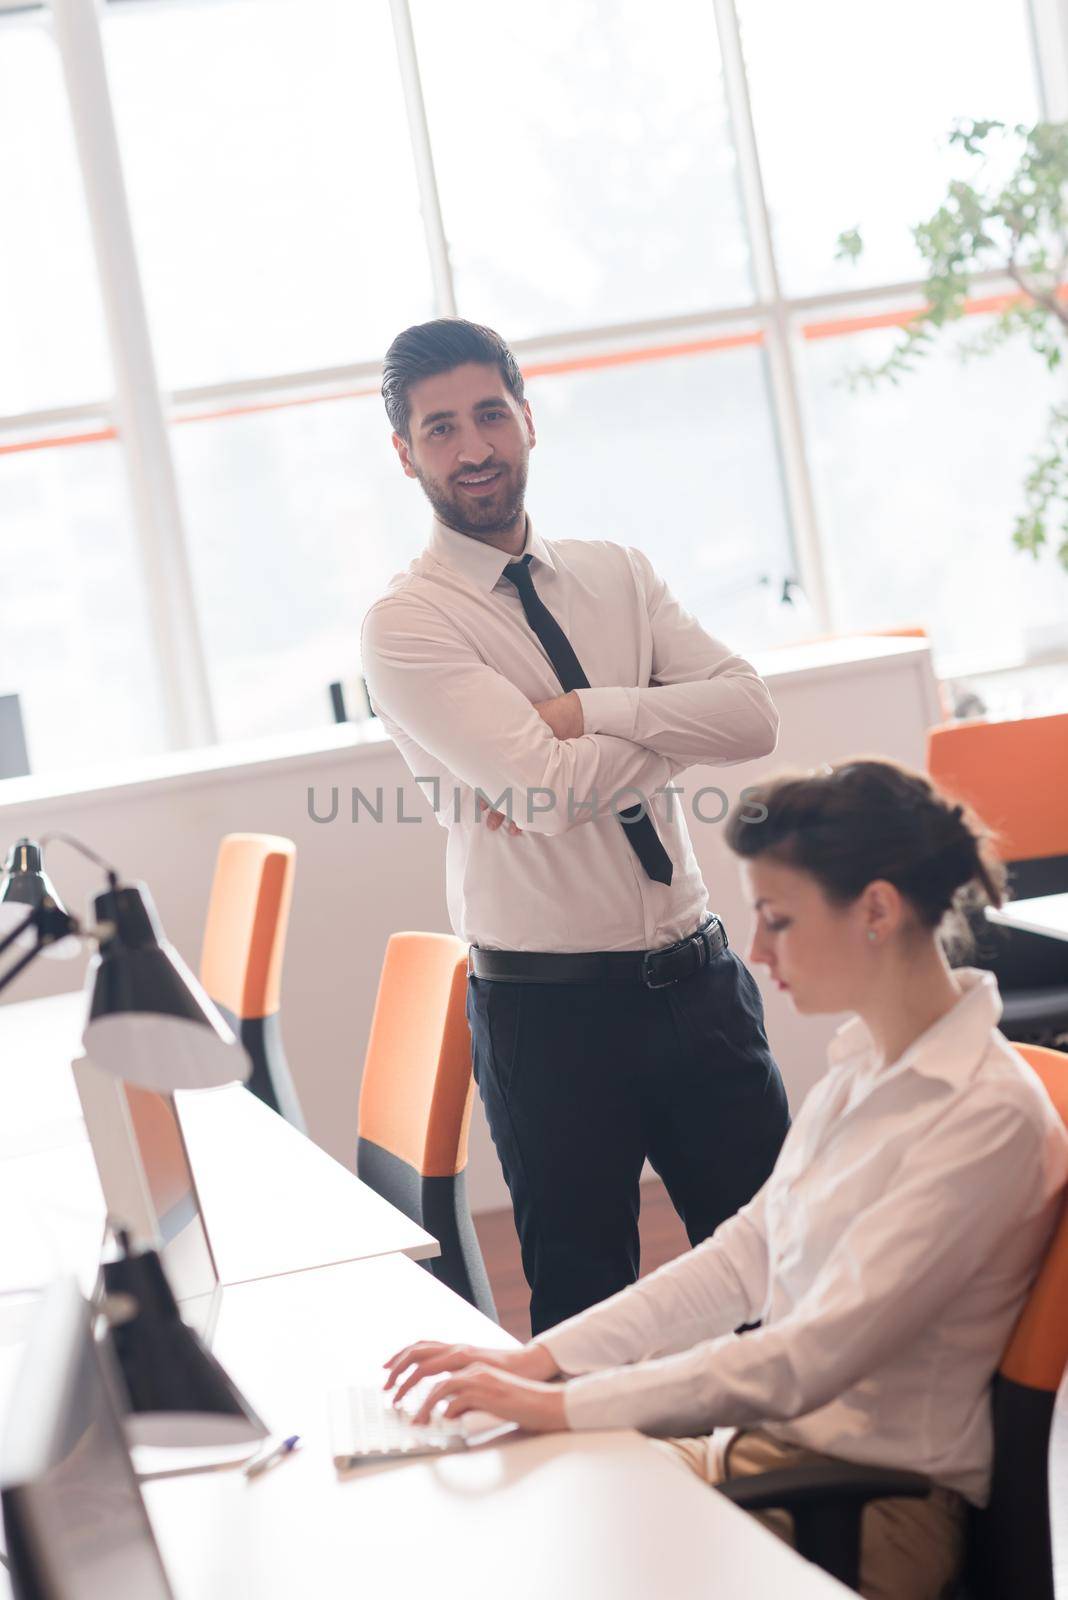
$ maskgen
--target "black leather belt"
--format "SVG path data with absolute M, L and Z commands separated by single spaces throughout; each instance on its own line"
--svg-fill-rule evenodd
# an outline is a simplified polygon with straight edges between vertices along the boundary
M 491 950 L 470 946 L 467 972 L 481 980 L 520 983 L 640 983 L 651 990 L 666 987 L 689 977 L 706 966 L 728 947 L 727 935 L 718 917 L 711 913 L 691 936 L 667 947 L 647 951 L 568 953 L 564 954 Z

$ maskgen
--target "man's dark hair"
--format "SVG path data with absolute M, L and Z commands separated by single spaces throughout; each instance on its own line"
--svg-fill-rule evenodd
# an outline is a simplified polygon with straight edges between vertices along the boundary
M 514 356 L 505 341 L 492 329 L 459 318 L 444 318 L 406 328 L 394 339 L 386 354 L 383 368 L 382 393 L 389 420 L 395 432 L 406 440 L 410 440 L 410 389 L 416 382 L 472 362 L 496 366 L 506 387 L 519 405 L 525 400 L 523 378 Z

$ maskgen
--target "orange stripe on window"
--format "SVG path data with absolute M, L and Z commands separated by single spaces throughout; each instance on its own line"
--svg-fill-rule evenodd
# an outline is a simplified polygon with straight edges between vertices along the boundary
M 525 377 L 588 371 L 762 344 L 765 335 L 759 329 L 749 332 L 563 360 L 532 363 L 523 367 Z M 380 393 L 379 386 L 253 402 L 207 411 L 192 412 L 170 419 L 174 425 L 227 419 L 346 399 L 368 397 Z M 117 430 L 110 428 L 92 432 L 46 436 L 30 441 L 0 445 L 0 455 L 92 442 L 99 442 L 117 439 Z
M 906 325 L 922 313 L 922 306 L 912 309 L 891 311 L 869 315 L 827 320 L 803 324 L 801 331 L 805 339 L 817 339 L 842 336 L 872 329 Z M 963 315 L 997 314 L 1029 298 L 1021 294 L 1014 293 L 966 300 L 963 309 Z
M 525 378 L 586 372 L 764 344 L 764 331 L 758 328 L 745 332 L 556 360 L 535 361 L 521 366 Z M 363 398 L 380 393 L 377 385 L 354 389 L 252 402 L 213 410 L 192 412 L 170 419 L 175 425 L 220 420 L 348 399 Z M 800 329 L 806 340 L 835 337 L 883 327 L 904 326 L 918 315 L 918 308 L 804 323 Z M 0 455 L 117 439 L 114 427 L 74 434 L 53 435 L 16 443 L 0 444 Z M 1027 297 L 1017 293 L 967 300 L 963 312 L 968 315 L 997 313 Z M 1058 297 L 1068 299 L 1068 290 L 1061 290 Z
M 89 432 L 47 437 L 14 443 L 0 444 L 0 455 L 12 454 L 69 445 L 75 445 L 113 440 L 119 436 L 114 428 L 106 428 Z
M 556 361 L 535 362 L 521 367 L 525 378 L 596 370 L 746 346 L 759 345 L 764 342 L 763 332 L 758 329 L 753 331 L 667 345 L 652 346 Z
M 340 391 L 330 391 L 319 394 L 290 397 L 273 401 L 258 401 L 216 410 L 190 413 L 170 419 L 174 425 L 232 418 L 352 398 L 361 398 L 379 394 L 381 389 L 376 385 L 371 387 Z

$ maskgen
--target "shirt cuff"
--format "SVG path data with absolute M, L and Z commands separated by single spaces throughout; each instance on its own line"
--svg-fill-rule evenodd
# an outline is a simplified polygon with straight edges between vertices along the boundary
M 563 1375 L 569 1377 L 582 1373 L 597 1370 L 597 1362 L 584 1359 L 580 1352 L 584 1343 L 588 1345 L 589 1337 L 579 1328 L 575 1328 L 569 1335 L 566 1322 L 532 1338 L 530 1342 L 546 1349 Z
M 620 1371 L 605 1370 L 572 1379 L 564 1384 L 564 1407 L 567 1424 L 571 1431 L 597 1431 L 639 1426 L 633 1413 L 640 1408 L 626 1405 L 625 1387 L 619 1383 Z
M 583 713 L 584 733 L 609 735 L 632 740 L 636 723 L 640 691 L 636 688 L 614 687 L 576 689 Z

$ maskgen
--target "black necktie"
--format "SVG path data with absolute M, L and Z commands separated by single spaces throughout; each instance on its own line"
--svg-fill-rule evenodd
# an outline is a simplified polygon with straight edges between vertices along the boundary
M 529 568 L 531 557 L 528 553 L 521 562 L 506 565 L 502 573 L 517 589 L 527 621 L 544 648 L 565 692 L 590 687 L 588 679 L 565 633 L 537 594 Z M 672 861 L 660 840 L 649 816 L 643 814 L 640 804 L 619 811 L 625 834 L 647 875 L 654 880 L 669 885 L 672 879 Z

